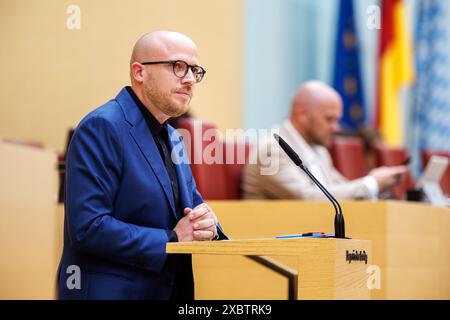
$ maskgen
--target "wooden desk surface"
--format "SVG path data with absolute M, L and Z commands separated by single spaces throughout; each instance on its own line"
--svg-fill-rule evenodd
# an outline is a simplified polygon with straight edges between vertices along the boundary
M 381 269 L 381 289 L 372 291 L 372 299 L 450 299 L 450 209 L 434 207 L 422 204 L 390 201 L 386 202 L 356 201 L 341 202 L 346 222 L 346 234 L 352 238 L 372 240 L 373 256 L 373 264 Z M 208 201 L 210 205 L 217 214 L 226 233 L 232 238 L 242 239 L 251 238 L 270 238 L 278 235 L 317 231 L 333 233 L 333 221 L 334 213 L 331 204 L 327 202 L 283 201 Z M 204 270 L 204 266 L 213 266 L 214 262 L 232 265 L 232 261 L 225 258 L 213 258 L 197 257 L 193 260 Z M 254 267 L 247 262 L 240 261 L 246 268 Z M 285 257 L 284 261 L 292 266 L 294 262 Z M 246 277 L 252 272 L 244 272 Z M 264 278 L 271 275 L 258 275 Z M 198 297 L 202 297 L 202 289 Z

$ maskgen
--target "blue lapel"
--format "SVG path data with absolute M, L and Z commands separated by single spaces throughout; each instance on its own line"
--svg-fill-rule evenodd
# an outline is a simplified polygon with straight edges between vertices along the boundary
M 169 177 L 163 162 L 160 156 L 159 151 L 139 108 L 134 101 L 125 88 L 123 88 L 115 99 L 120 105 L 126 120 L 131 126 L 130 133 L 152 169 L 165 193 L 175 218 L 177 217 L 175 209 L 173 194 Z

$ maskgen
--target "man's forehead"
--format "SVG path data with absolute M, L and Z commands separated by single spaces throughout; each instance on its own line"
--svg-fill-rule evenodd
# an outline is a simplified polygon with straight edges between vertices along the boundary
M 172 60 L 183 60 L 187 62 L 197 62 L 198 55 L 196 47 L 189 45 L 185 43 L 181 43 L 173 41 L 166 41 L 158 43 L 155 47 L 149 47 L 148 53 L 154 56 L 154 58 Z
M 329 99 L 320 99 L 316 100 L 314 105 L 312 109 L 314 110 L 313 113 L 327 117 L 339 117 L 342 113 L 342 107 L 339 101 L 332 99 L 327 98 Z
M 194 42 L 189 38 L 181 33 L 164 31 L 159 31 L 155 32 L 149 33 L 139 39 L 135 46 L 133 53 L 135 60 L 152 59 L 183 60 L 188 59 L 191 61 L 197 59 L 197 48 Z

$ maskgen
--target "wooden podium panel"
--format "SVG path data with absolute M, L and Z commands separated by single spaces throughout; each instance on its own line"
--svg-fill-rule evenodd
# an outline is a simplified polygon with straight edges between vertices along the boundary
M 355 239 L 366 239 L 372 241 L 372 264 L 375 269 L 379 267 L 380 288 L 375 287 L 371 292 L 371 299 L 450 299 L 450 209 L 434 207 L 423 204 L 396 202 L 347 201 L 341 203 L 344 212 L 346 224 L 346 235 Z M 334 210 L 329 202 L 284 201 L 208 201 L 209 205 L 214 209 L 227 235 L 233 239 L 272 238 L 278 235 L 317 231 L 333 232 Z M 243 257 L 202 255 L 193 257 L 196 280 L 201 280 L 202 286 L 196 288 L 196 297 L 203 299 L 209 298 L 222 299 L 224 294 L 234 293 L 235 299 L 286 299 L 286 279 Z M 276 259 L 292 268 L 296 269 L 296 263 L 291 257 L 277 256 Z M 223 280 L 230 276 L 229 271 L 234 281 Z
M 57 229 L 56 221 L 57 183 L 56 154 L 52 151 L 0 141 L 0 299 L 53 299 L 55 292 L 57 262 L 59 258 L 58 245 L 60 241 L 55 233 Z
M 318 239 L 314 238 L 276 239 L 258 239 L 203 242 L 167 243 L 167 253 L 175 253 L 192 254 L 196 256 L 208 255 L 247 256 L 288 256 L 293 258 L 296 263 L 295 269 L 298 275 L 297 299 L 370 299 L 370 293 L 367 284 L 367 277 L 366 270 L 371 258 L 371 241 L 339 239 Z M 211 273 L 212 278 L 221 277 L 230 283 L 237 280 L 235 276 L 241 271 L 240 267 L 235 270 L 228 269 L 226 274 L 218 274 L 214 271 L 220 272 L 217 267 L 222 268 L 223 266 L 217 265 L 208 270 L 202 270 Z M 216 287 L 216 290 L 210 292 L 211 296 L 207 295 L 201 298 L 214 299 L 214 293 L 220 292 L 222 299 L 236 299 L 238 292 L 234 291 L 226 291 L 221 287 Z M 368 255 L 366 261 L 347 261 L 348 253 L 363 252 Z M 208 279 L 201 280 L 196 277 L 196 289 L 209 284 Z M 238 286 L 244 286 L 249 285 L 245 281 L 234 283 Z M 196 275 L 201 270 L 195 270 Z M 267 281 L 263 277 L 262 282 Z

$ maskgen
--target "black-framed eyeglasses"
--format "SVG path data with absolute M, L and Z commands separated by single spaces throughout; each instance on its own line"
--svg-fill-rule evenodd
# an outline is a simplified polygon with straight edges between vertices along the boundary
M 140 63 L 143 65 L 164 64 L 171 64 L 173 69 L 173 73 L 179 78 L 184 78 L 188 72 L 189 68 L 191 70 L 197 83 L 201 81 L 203 78 L 206 72 L 201 66 L 195 65 L 190 65 L 184 61 L 180 60 L 172 60 L 168 61 L 162 61 L 148 62 L 144 62 Z

